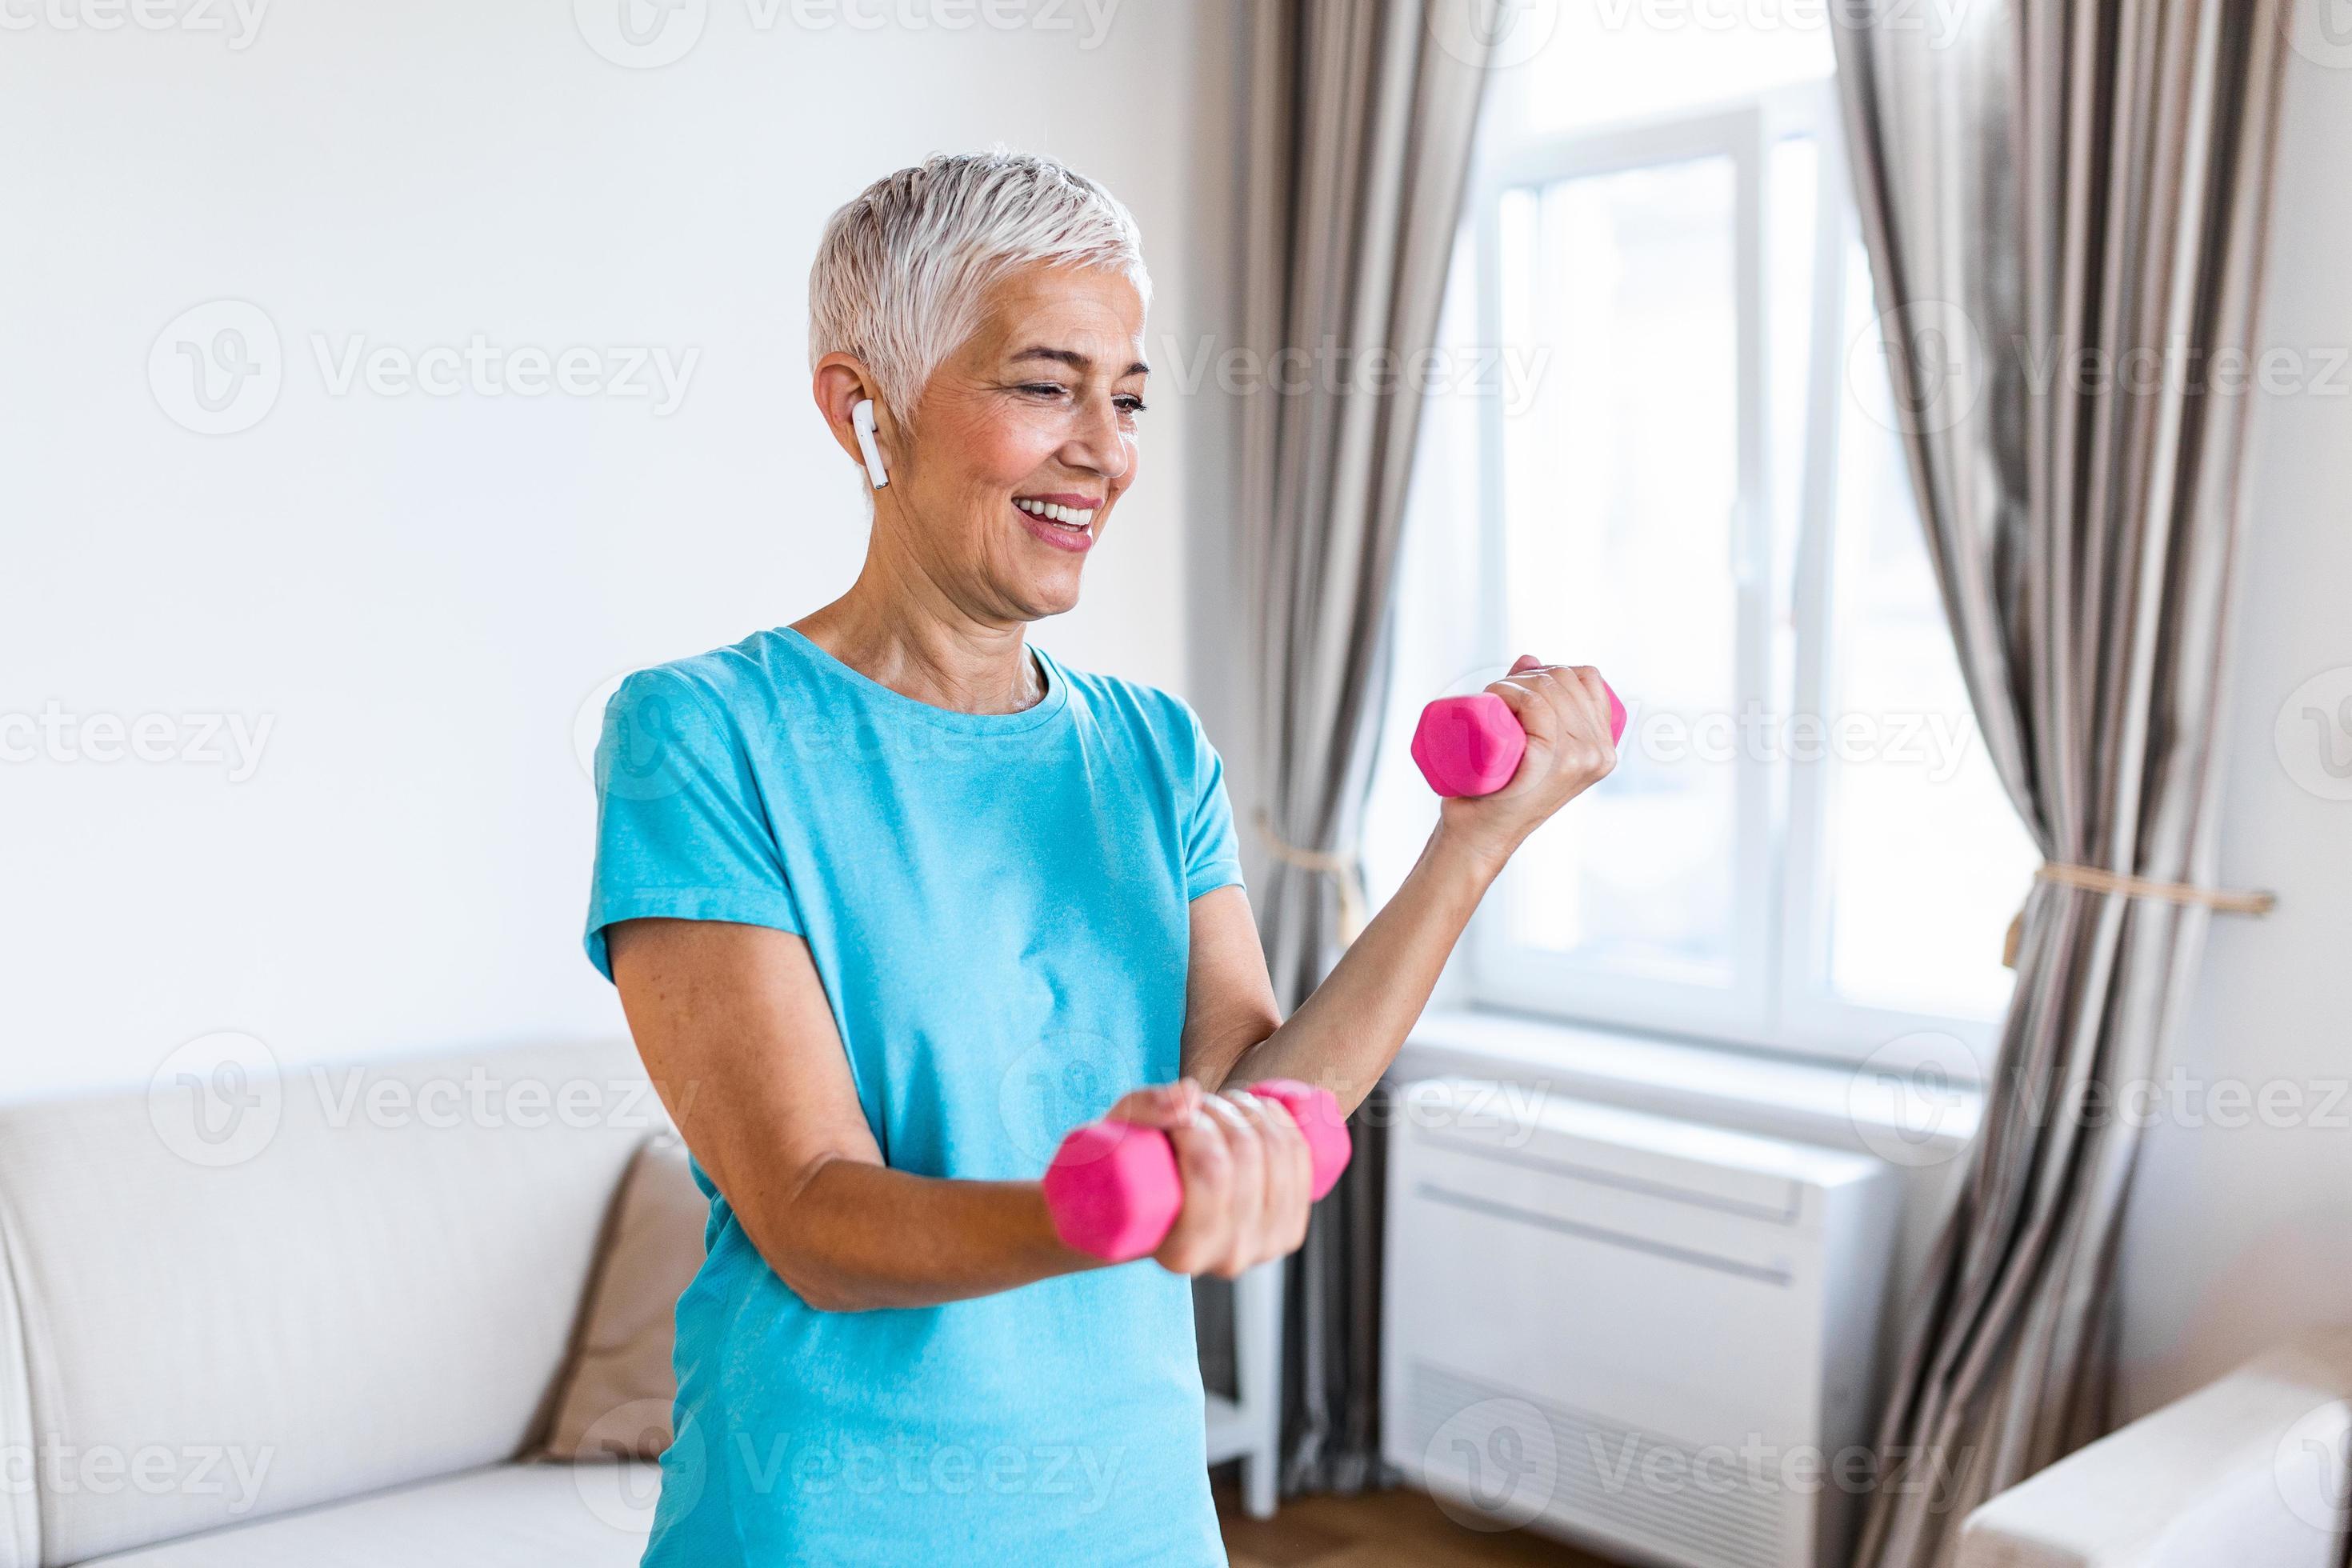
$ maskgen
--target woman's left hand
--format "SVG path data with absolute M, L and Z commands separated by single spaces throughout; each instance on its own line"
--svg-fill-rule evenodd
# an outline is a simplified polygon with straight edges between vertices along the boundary
M 1473 844 L 1499 864 L 1538 826 L 1567 803 L 1612 772 L 1617 761 L 1608 689 L 1596 668 L 1550 666 L 1528 654 L 1516 661 L 1507 676 L 1486 687 L 1510 707 L 1528 735 L 1526 752 L 1515 774 L 1502 789 L 1484 796 L 1449 798 L 1443 802 L 1440 817 L 1445 829 Z

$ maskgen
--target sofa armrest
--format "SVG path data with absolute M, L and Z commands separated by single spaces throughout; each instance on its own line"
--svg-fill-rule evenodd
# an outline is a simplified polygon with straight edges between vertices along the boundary
M 42 1560 L 38 1498 L 32 1481 L 40 1456 L 33 1416 L 31 1364 L 26 1352 L 24 1317 L 16 1282 L 22 1268 L 15 1229 L 5 1194 L 0 1194 L 0 1568 L 37 1568 Z
M 2347 1492 L 2352 1489 L 2352 1330 L 2336 1330 L 2291 1342 L 2200 1390 L 2095 1442 L 1982 1505 L 1967 1519 L 1954 1568 L 2335 1568 L 2343 1560 Z

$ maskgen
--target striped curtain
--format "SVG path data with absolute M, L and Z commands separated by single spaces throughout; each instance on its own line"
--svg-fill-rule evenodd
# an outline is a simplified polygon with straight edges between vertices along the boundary
M 1972 5 L 1957 41 L 1902 24 L 1909 0 L 1840 0 L 1834 33 L 1854 176 L 1912 479 L 1975 713 L 1998 774 L 2048 862 L 2022 916 L 2016 990 L 1960 1194 L 1909 1310 L 1904 1349 L 1880 1431 L 1881 1473 L 1948 1477 L 1938 1488 L 1888 1488 L 1872 1497 L 1856 1568 L 1931 1568 L 1951 1562 L 1969 1510 L 2105 1430 L 2117 1237 L 2139 1140 L 2131 1118 L 2073 1116 L 2065 1109 L 2155 1076 L 2196 973 L 2215 898 L 2223 721 L 2242 536 L 2247 391 L 2223 379 L 2252 345 L 2283 47 L 2281 0 L 2016 0 Z
M 1260 826 L 1278 847 L 1256 892 L 1261 932 L 1281 1004 L 1295 1008 L 1324 977 L 1339 942 L 1338 881 L 1350 878 L 1381 703 L 1381 652 L 1422 401 L 1413 375 L 1282 374 L 1284 365 L 1411 364 L 1433 343 L 1492 44 L 1515 23 L 1513 0 L 1255 0 L 1245 10 L 1250 68 L 1244 257 L 1244 342 L 1265 374 L 1244 407 L 1239 528 L 1253 616 Z M 1378 1482 L 1377 1395 L 1381 1160 L 1376 1130 L 1362 1131 L 1356 1162 L 1318 1211 L 1306 1245 L 1288 1265 L 1284 1488 L 1350 1492 Z

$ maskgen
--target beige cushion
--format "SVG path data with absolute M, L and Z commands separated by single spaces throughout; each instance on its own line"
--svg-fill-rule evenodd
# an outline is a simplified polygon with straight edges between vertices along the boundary
M 22 1406 L 0 1419 L 64 1462 L 37 1466 L 32 1489 L 0 1498 L 0 1510 L 37 1517 L 40 1563 L 57 1565 L 513 1458 L 541 1432 L 614 1194 L 635 1152 L 665 1121 L 632 1048 L 618 1041 L 289 1071 L 271 1080 L 163 1070 L 152 1093 L 0 1108 L 0 1249 L 20 1312 Z M 0 1354 L 0 1396 L 15 1376 Z M 222 1105 L 251 1107 L 227 1122 Z
M 560 1397 L 546 1449 L 555 1459 L 656 1458 L 670 1441 L 670 1408 L 677 1391 L 672 1360 L 676 1302 L 704 1260 L 704 1229 L 711 1205 L 692 1178 L 686 1148 L 674 1133 L 650 1139 L 632 1164 L 589 1301 L 579 1350 Z
M 504 1465 L 98 1560 L 83 1568 L 635 1568 L 643 1551 L 658 1490 L 658 1474 L 652 1466 L 606 1464 L 570 1468 Z

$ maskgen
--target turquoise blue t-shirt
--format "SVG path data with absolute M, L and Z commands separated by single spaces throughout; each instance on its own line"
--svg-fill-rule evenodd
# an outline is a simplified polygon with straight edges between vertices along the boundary
M 931 707 L 866 679 L 789 627 L 629 677 L 609 704 L 597 761 L 601 816 L 586 947 L 608 976 L 604 928 L 639 916 L 749 922 L 801 934 L 824 986 L 866 1119 L 888 1165 L 935 1178 L 1036 1179 L 1066 1130 L 1099 1115 L 1129 1089 L 1179 1076 L 1192 899 L 1241 879 L 1220 761 L 1188 707 L 1157 689 L 1066 669 L 1038 650 L 1047 694 L 1024 712 L 979 716 Z M 675 1424 L 646 1565 L 1222 1564 L 1224 1561 L 1207 1488 L 1202 1402 L 1189 1282 L 1144 1259 L 939 1307 L 834 1314 L 812 1310 L 769 1268 L 698 1165 L 694 1174 L 711 1200 L 704 1263 L 677 1307 Z

